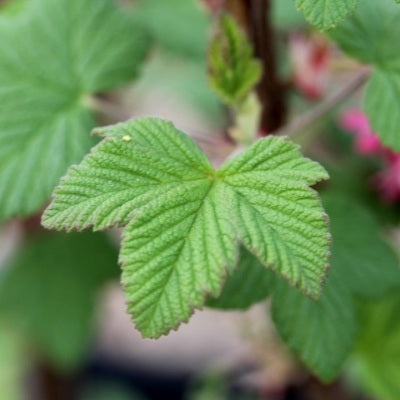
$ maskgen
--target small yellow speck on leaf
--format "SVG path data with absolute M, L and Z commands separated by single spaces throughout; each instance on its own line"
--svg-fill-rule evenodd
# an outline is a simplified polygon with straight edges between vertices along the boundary
M 127 142 L 131 141 L 133 139 L 128 135 L 126 135 L 122 137 L 123 140 Z

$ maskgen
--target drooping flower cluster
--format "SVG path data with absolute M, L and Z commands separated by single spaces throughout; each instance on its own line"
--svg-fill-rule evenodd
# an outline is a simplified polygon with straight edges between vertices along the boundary
M 356 149 L 360 154 L 377 156 L 381 158 L 384 164 L 383 170 L 379 172 L 372 177 L 372 183 L 376 189 L 380 192 L 383 199 L 388 202 L 392 203 L 400 201 L 400 153 L 397 153 L 383 145 L 378 136 L 373 132 L 366 115 L 360 110 L 348 110 L 342 115 L 341 122 L 341 127 L 355 134 L 355 140 L 354 144 Z
M 331 56 L 330 47 L 326 40 L 319 36 L 308 36 L 297 33 L 291 36 L 289 41 L 290 55 L 293 68 L 294 80 L 294 84 L 299 91 L 305 96 L 311 99 L 316 100 L 323 96 L 326 90 L 329 74 L 328 66 Z

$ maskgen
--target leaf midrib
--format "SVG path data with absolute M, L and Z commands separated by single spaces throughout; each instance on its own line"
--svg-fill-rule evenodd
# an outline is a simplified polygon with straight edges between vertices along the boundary
M 201 210 L 205 203 L 207 198 L 217 183 L 214 181 L 210 181 L 208 189 L 201 201 L 198 209 L 195 214 L 195 216 L 188 230 L 188 232 L 181 244 L 176 260 L 173 264 L 177 265 L 182 254 L 183 249 L 186 244 L 194 226 L 195 226 L 196 222 Z M 169 284 L 171 278 L 174 272 L 176 272 L 176 268 L 171 268 L 166 279 L 162 289 L 159 294 L 157 299 L 154 303 L 154 305 L 150 315 L 151 316 L 147 318 L 148 324 L 143 327 L 147 330 L 152 323 L 153 325 L 153 320 L 156 312 L 157 312 L 160 302 L 161 298 L 165 295 L 165 289 Z M 174 329 L 174 326 L 169 326 L 163 329 L 168 331 L 170 328 Z M 159 336 L 163 333 L 161 333 L 157 336 Z

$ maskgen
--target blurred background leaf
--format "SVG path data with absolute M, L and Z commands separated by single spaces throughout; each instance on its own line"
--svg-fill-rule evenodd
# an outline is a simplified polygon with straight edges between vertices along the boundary
M 28 363 L 26 359 L 26 349 L 22 337 L 15 332 L 3 318 L 0 321 L 0 388 L 1 398 L 5 400 L 23 400 L 24 398 L 22 382 Z
M 9 261 L 0 276 L 0 313 L 10 319 L 26 336 L 33 345 L 37 346 L 43 357 L 57 368 L 67 371 L 82 365 L 88 353 L 94 328 L 96 299 L 102 286 L 112 279 L 118 279 L 117 251 L 104 234 L 96 233 L 69 234 L 49 233 L 38 237 L 30 237 Z
M 265 299 L 272 291 L 274 281 L 274 277 L 273 273 L 260 263 L 255 256 L 241 246 L 239 263 L 234 271 L 227 279 L 223 290 L 221 294 L 218 298 L 209 298 L 206 306 L 218 309 L 228 310 L 239 309 L 244 311 L 256 303 Z
M 174 53 L 191 58 L 200 59 L 204 59 L 207 49 L 208 36 L 211 23 L 211 19 L 202 3 L 196 0 L 135 0 L 134 17 L 141 22 L 150 33 L 156 43 L 165 50 Z
M 378 301 L 366 303 L 361 306 L 362 328 L 354 358 L 354 363 L 353 367 L 358 378 L 364 388 L 369 392 L 381 400 L 398 400 L 400 391 L 400 321 L 399 317 L 400 303 L 400 294 L 398 291 Z

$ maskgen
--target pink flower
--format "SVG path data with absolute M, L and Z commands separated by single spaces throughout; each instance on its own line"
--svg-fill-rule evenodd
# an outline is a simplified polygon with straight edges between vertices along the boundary
M 373 185 L 380 193 L 383 199 L 387 202 L 392 203 L 400 201 L 400 153 L 396 153 L 382 144 L 379 138 L 371 129 L 367 116 L 360 110 L 348 110 L 342 115 L 341 122 L 341 126 L 345 129 L 355 134 L 355 148 L 360 154 L 369 155 L 378 155 L 383 161 L 385 166 L 383 170 L 374 175 L 371 180 Z
M 378 137 L 371 129 L 367 116 L 360 110 L 355 109 L 346 111 L 342 116 L 341 121 L 341 126 L 346 130 L 353 132 L 356 136 L 355 143 L 356 150 L 361 154 L 369 155 L 378 154 L 382 152 L 384 148 L 380 141 Z
M 290 51 L 292 63 L 294 71 L 294 82 L 297 88 L 306 96 L 312 99 L 319 99 L 324 93 L 327 85 L 328 75 L 328 65 L 330 57 L 330 50 L 327 42 L 318 37 L 310 37 L 300 34 L 295 34 L 290 39 Z

